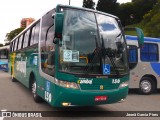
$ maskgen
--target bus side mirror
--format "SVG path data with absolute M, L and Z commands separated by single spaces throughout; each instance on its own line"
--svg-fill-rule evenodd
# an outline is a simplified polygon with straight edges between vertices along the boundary
M 139 44 L 138 48 L 139 47 L 143 46 L 144 42 L 144 35 L 142 29 L 141 29 L 137 27 L 133 28 L 124 28 L 125 31 L 135 31 L 136 33 L 136 34 L 138 41 L 138 46 Z
M 55 39 L 59 38 L 60 40 L 62 37 L 63 23 L 64 17 L 64 13 L 56 13 L 54 17 L 55 21 L 55 25 L 54 23 L 55 27 Z
M 137 34 L 138 38 L 138 42 L 140 47 L 143 46 L 144 42 L 144 35 L 142 29 L 136 27 L 135 29 L 136 29 Z

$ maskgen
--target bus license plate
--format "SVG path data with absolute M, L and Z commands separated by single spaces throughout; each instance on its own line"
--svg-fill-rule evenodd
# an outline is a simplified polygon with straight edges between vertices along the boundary
M 95 100 L 96 102 L 101 101 L 106 101 L 108 98 L 108 96 L 95 96 Z

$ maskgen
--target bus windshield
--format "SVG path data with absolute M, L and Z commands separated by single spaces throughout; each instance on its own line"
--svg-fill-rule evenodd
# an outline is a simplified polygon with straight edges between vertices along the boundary
M 76 9 L 65 8 L 64 10 L 63 8 L 64 16 L 64 20 L 62 40 L 59 44 L 59 50 L 60 54 L 59 58 L 60 68 L 61 71 L 70 73 L 79 74 L 88 74 L 105 75 L 105 74 L 109 75 L 113 75 L 117 74 L 121 75 L 128 74 L 128 67 L 126 49 L 126 44 L 119 25 L 118 21 L 113 17 L 108 16 L 98 13 L 96 13 L 88 11 L 84 11 Z M 107 66 L 109 68 L 108 71 L 104 71 L 104 66 Z

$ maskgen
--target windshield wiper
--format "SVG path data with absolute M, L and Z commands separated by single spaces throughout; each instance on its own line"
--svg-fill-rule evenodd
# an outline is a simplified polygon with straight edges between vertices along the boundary
M 91 58 L 89 62 L 91 63 L 88 63 L 84 69 L 85 73 L 86 71 L 85 75 L 88 75 L 89 71 L 93 68 L 94 64 L 97 63 L 98 59 L 100 63 L 100 73 L 103 73 L 102 69 L 103 65 L 101 64 L 105 64 L 106 55 L 108 57 L 112 65 L 114 70 L 115 70 L 117 76 L 119 76 L 119 72 L 117 67 L 113 59 L 113 56 L 115 56 L 115 52 L 117 51 L 115 51 L 110 48 L 105 48 L 104 46 L 104 42 L 103 37 L 101 37 L 102 39 L 102 46 L 100 47 L 99 48 L 97 43 L 96 46 L 97 46 L 96 48 L 92 54 L 91 55 L 90 54 Z
M 104 41 L 103 36 L 101 36 L 102 44 L 102 55 L 103 57 L 101 58 L 105 58 L 104 59 L 103 63 L 105 64 L 106 55 L 108 57 L 111 63 L 112 64 L 117 76 L 119 76 L 119 72 L 115 63 L 113 59 L 113 56 L 115 56 L 114 53 L 115 55 L 115 51 L 110 48 L 106 49 L 104 45 Z
M 93 68 L 95 63 L 97 63 L 98 60 L 100 63 L 99 67 L 103 66 L 102 65 L 101 53 L 101 49 L 102 48 L 98 47 L 98 43 L 96 35 L 95 36 L 96 48 L 92 54 L 90 54 L 90 59 L 89 57 L 90 62 L 89 60 L 90 63 L 87 64 L 84 70 L 85 71 L 85 75 L 88 75 L 89 71 Z M 100 73 L 102 73 L 102 68 L 99 70 L 101 70 Z
M 99 67 L 101 67 L 101 64 L 102 62 L 101 62 L 101 55 L 100 55 L 101 53 L 100 53 L 100 48 L 98 47 L 95 49 L 95 51 L 87 57 L 89 57 L 89 63 L 86 66 L 84 70 L 85 71 L 85 75 L 88 75 L 89 74 L 89 71 L 90 73 L 93 73 L 93 71 L 92 71 L 93 67 L 98 63 L 100 62 L 100 64 Z M 97 62 L 98 61 L 98 62 Z M 90 71 L 91 71 L 91 72 Z M 101 73 L 101 72 L 100 72 Z

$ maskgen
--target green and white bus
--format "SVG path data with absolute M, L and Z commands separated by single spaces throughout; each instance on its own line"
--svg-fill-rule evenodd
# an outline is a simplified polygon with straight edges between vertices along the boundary
M 11 47 L 9 63 L 10 72 L 12 77 L 12 82 L 17 80 L 32 90 L 34 101 L 39 102 L 43 99 L 53 106 L 63 107 L 64 106 L 90 106 L 104 104 L 115 103 L 125 99 L 128 93 L 129 69 L 127 54 L 127 47 L 125 38 L 121 24 L 119 19 L 115 16 L 101 12 L 89 9 L 73 7 L 69 6 L 57 5 L 56 9 L 51 10 L 24 30 L 16 37 L 11 42 Z M 143 43 L 142 36 L 143 36 L 138 28 L 139 44 Z

